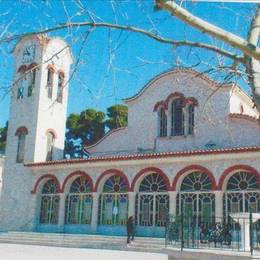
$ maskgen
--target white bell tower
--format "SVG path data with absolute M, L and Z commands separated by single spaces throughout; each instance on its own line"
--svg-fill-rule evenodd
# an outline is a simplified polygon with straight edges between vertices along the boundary
M 49 38 L 43 35 L 33 35 L 21 39 L 14 48 L 13 54 L 15 59 L 14 78 L 12 90 L 7 141 L 5 166 L 3 174 L 3 184 L 1 200 L 1 219 L 4 220 L 1 224 L 0 229 L 4 228 L 17 230 L 28 222 L 26 211 L 30 206 L 30 195 L 32 178 L 31 174 L 24 165 L 25 163 L 52 160 L 58 160 L 63 158 L 68 90 L 70 65 L 72 64 L 72 57 L 70 48 L 66 42 L 60 38 Z
M 12 160 L 12 164 L 17 162 L 17 136 L 19 136 L 19 128 L 23 127 L 24 131 L 28 132 L 25 137 L 24 158 L 19 158 L 25 162 L 33 162 L 49 160 L 57 160 L 63 158 L 67 102 L 69 75 L 69 71 L 72 59 L 70 48 L 66 42 L 59 38 L 49 38 L 37 35 L 21 39 L 14 49 L 14 55 L 16 62 L 9 123 L 7 147 L 7 160 Z

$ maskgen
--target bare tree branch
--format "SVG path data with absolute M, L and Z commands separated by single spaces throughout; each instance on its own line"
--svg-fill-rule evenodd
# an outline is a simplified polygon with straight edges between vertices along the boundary
M 11 37 L 6 37 L 0 38 L 0 44 L 4 42 L 8 42 L 20 39 L 20 38 L 32 35 L 41 34 L 47 33 L 68 28 L 77 27 L 75 28 L 84 27 L 91 27 L 96 28 L 101 27 L 110 28 L 128 31 L 139 33 L 155 40 L 159 42 L 172 45 L 177 47 L 182 46 L 187 46 L 206 49 L 211 51 L 216 52 L 240 63 L 244 63 L 244 57 L 211 45 L 197 42 L 185 41 L 177 41 L 159 36 L 148 31 L 140 28 L 135 27 L 103 22 L 97 22 L 84 22 L 66 23 L 58 25 L 58 26 L 34 32 L 31 32 L 23 34 L 15 35 Z
M 260 61 L 260 48 L 246 40 L 238 36 L 208 22 L 192 14 L 185 9 L 181 7 L 172 0 L 156 0 L 157 6 L 164 9 L 168 10 L 170 13 L 189 25 L 201 31 L 202 32 L 212 36 L 223 41 L 228 44 L 241 51 L 246 55 L 254 58 Z

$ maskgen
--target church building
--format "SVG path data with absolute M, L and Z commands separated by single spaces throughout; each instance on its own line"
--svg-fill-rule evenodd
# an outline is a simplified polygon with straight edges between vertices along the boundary
M 14 77 L 11 101 L 5 164 L 3 174 L 0 217 L 0 230 L 118 235 L 124 235 L 126 231 L 126 221 L 129 216 L 134 216 L 136 224 L 136 233 L 140 236 L 164 236 L 166 222 L 169 214 L 174 215 L 182 214 L 200 219 L 227 217 L 230 213 L 254 211 L 260 213 L 260 126 L 259 113 L 254 107 L 251 97 L 236 84 L 222 84 L 195 70 L 179 68 L 162 73 L 154 77 L 135 95 L 124 100 L 128 108 L 128 126 L 111 131 L 95 144 L 87 147 L 90 157 L 85 159 L 63 159 L 66 116 L 70 70 L 73 59 L 70 48 L 63 39 L 36 35 L 23 38 L 16 44 L 13 54 L 15 58 Z

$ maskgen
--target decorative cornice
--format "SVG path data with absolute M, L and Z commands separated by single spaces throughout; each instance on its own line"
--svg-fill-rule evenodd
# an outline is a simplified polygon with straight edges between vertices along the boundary
M 76 159 L 60 160 L 43 162 L 29 163 L 23 164 L 27 167 L 35 167 L 55 165 L 77 164 L 84 163 L 92 163 L 106 161 L 110 162 L 119 161 L 138 160 L 157 159 L 161 158 L 180 157 L 187 157 L 204 155 L 227 154 L 232 154 L 254 152 L 260 152 L 260 146 L 256 146 L 252 147 L 247 147 L 227 148 L 207 150 L 197 150 L 181 151 L 163 152 L 157 153 L 137 154 L 125 155 L 105 156 L 95 157 L 84 159 Z
M 216 87 L 222 86 L 223 87 L 231 87 L 234 85 L 232 84 L 225 84 L 216 81 L 207 76 L 205 73 L 199 72 L 193 69 L 180 67 L 178 68 L 172 69 L 168 71 L 160 73 L 145 84 L 143 88 L 133 96 L 128 98 L 122 99 L 126 102 L 129 102 L 134 100 L 140 96 L 145 92 L 145 90 L 149 88 L 153 83 L 161 78 L 172 74 L 181 73 L 186 73 L 204 80 L 205 81 L 211 86 Z
M 258 123 L 256 124 L 260 125 L 260 118 L 254 117 L 249 115 L 237 113 L 231 113 L 230 112 L 229 117 L 233 119 L 233 118 L 238 119 L 242 119 L 250 121 L 254 123 Z
M 84 147 L 87 149 L 89 149 L 96 146 L 97 145 L 109 136 L 116 132 L 127 129 L 127 127 L 119 127 L 121 128 L 117 128 L 112 130 L 108 132 L 100 139 L 95 143 L 91 145 L 87 146 Z

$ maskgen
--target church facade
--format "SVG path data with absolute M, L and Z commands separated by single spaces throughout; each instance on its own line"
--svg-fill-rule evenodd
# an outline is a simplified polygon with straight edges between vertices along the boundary
M 134 96 L 124 100 L 128 107 L 128 126 L 111 131 L 95 144 L 86 148 L 90 154 L 90 158 L 65 160 L 63 156 L 68 88 L 70 66 L 73 61 L 69 47 L 62 39 L 35 36 L 22 39 L 15 47 L 14 54 L 16 60 L 13 93 L 11 103 L 5 167 L 3 174 L 3 183 L 1 199 L 1 230 L 16 230 L 46 232 L 89 233 L 115 235 L 125 234 L 127 217 L 135 216 L 137 236 L 163 236 L 168 215 L 183 215 L 207 219 L 226 217 L 231 213 L 240 212 L 260 212 L 260 127 L 259 114 L 253 105 L 251 98 L 236 84 L 219 84 L 205 75 L 191 69 L 175 69 L 156 76 L 150 81 Z

